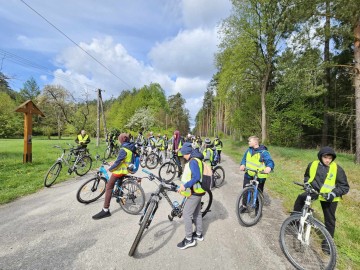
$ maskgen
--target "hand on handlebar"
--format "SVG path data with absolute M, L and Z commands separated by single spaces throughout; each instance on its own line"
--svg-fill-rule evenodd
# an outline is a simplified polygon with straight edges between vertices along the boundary
M 183 184 L 182 184 L 178 187 L 177 192 L 179 193 L 185 190 L 185 188 Z

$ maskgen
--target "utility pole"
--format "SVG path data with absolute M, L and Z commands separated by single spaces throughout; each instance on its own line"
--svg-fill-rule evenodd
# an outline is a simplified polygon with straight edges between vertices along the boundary
M 104 135 L 106 139 L 107 132 L 106 121 L 104 112 L 103 103 L 101 92 L 105 90 L 98 89 L 97 92 L 98 92 L 97 99 L 97 139 L 96 146 L 99 146 L 100 142 L 100 114 L 102 114 L 103 123 L 104 129 Z

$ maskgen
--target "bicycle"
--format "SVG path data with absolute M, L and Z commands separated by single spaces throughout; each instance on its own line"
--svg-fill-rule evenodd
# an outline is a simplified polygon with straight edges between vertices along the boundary
M 137 214 L 143 209 L 145 202 L 145 193 L 141 185 L 141 178 L 130 175 L 123 176 L 123 181 L 122 185 L 119 184 L 120 180 L 116 181 L 113 189 L 112 196 L 115 197 L 120 206 L 126 213 L 133 214 Z M 106 189 L 106 185 L 110 178 L 104 166 L 105 165 L 109 165 L 104 159 L 101 165 L 94 178 L 90 179 L 80 186 L 77 192 L 76 199 L 81 203 L 87 204 L 93 202 L 97 200 L 104 194 Z
M 218 165 L 218 161 L 213 161 L 211 165 L 212 170 L 213 174 L 213 176 L 214 186 L 218 188 L 222 186 L 224 182 L 225 178 L 225 171 L 222 166 Z
M 59 175 L 64 163 L 68 166 L 68 172 L 70 175 L 73 171 L 79 176 L 83 176 L 91 169 L 92 163 L 92 159 L 87 149 L 85 148 L 74 148 L 71 144 L 67 144 L 72 148 L 66 149 L 60 146 L 56 145 L 52 147 L 62 149 L 62 154 L 50 168 L 46 174 L 44 178 L 44 186 L 49 187 L 53 184 Z M 67 150 L 69 150 L 69 154 L 65 154 Z M 73 161 L 73 165 L 69 164 Z
M 246 169 L 247 171 L 251 171 L 255 173 L 255 174 L 249 184 L 247 184 L 238 197 L 236 204 L 236 212 L 238 219 L 239 223 L 244 226 L 247 227 L 253 226 L 259 222 L 262 216 L 262 211 L 264 203 L 264 198 L 262 192 L 258 188 L 259 183 L 258 179 L 258 175 L 259 171 L 257 170 Z
M 311 194 L 316 194 L 323 197 L 327 197 L 327 194 L 318 193 L 309 185 L 305 185 L 301 183 L 295 182 L 293 183 L 296 184 L 303 187 L 303 188 L 307 194 L 304 206 L 303 207 L 302 212 L 292 212 L 291 216 L 284 221 L 281 227 L 279 241 L 280 239 L 280 245 L 283 252 L 292 265 L 298 269 L 334 269 L 336 265 L 336 259 L 337 255 L 336 246 L 333 239 L 323 223 L 322 223 L 313 216 L 314 211 L 311 207 L 312 197 L 311 199 Z
M 170 161 L 164 163 L 159 169 L 159 177 L 162 179 L 167 183 L 171 182 L 175 177 L 176 173 L 180 174 L 182 173 L 182 169 L 180 161 L 178 159 L 177 154 L 173 151 L 171 156 Z
M 171 182 L 166 182 L 145 169 L 141 170 L 149 175 L 147 178 L 151 181 L 157 179 L 159 183 L 157 190 L 153 193 L 152 193 L 150 198 L 147 202 L 142 215 L 139 222 L 140 227 L 136 237 L 133 243 L 129 252 L 129 256 L 133 256 L 134 253 L 141 239 L 141 237 L 145 229 L 147 229 L 150 225 L 158 208 L 159 202 L 163 196 L 170 205 L 172 209 L 170 215 L 168 215 L 168 218 L 171 222 L 175 216 L 181 218 L 183 210 L 187 197 L 184 197 L 180 205 L 179 205 L 177 201 L 172 202 L 167 194 L 167 191 L 177 192 L 178 187 L 175 183 Z M 201 203 L 201 210 L 203 218 L 209 211 L 212 203 L 212 192 L 207 190 L 206 195 L 202 196 Z
M 113 156 L 117 156 L 120 150 L 120 148 L 118 144 L 114 144 L 114 141 L 110 141 L 106 143 L 108 144 L 108 145 L 106 149 L 105 150 L 104 155 L 104 159 L 108 159 Z
M 159 163 L 161 166 L 163 163 L 163 158 L 161 154 L 161 152 L 158 148 L 154 148 L 151 153 L 147 156 L 145 162 L 145 166 L 150 169 L 153 169 L 157 167 Z

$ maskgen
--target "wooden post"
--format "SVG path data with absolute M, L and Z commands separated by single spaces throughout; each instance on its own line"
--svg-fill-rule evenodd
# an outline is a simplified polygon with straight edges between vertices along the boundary
M 24 148 L 23 159 L 23 163 L 32 162 L 32 115 L 35 114 L 41 115 L 42 117 L 46 117 L 45 116 L 36 106 L 30 99 L 19 106 L 15 111 L 16 112 L 23 112 L 24 114 Z

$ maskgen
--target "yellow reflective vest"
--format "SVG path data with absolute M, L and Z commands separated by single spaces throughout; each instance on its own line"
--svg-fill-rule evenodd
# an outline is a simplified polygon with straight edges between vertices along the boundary
M 183 156 L 183 155 L 180 150 L 182 146 L 182 142 L 181 138 L 180 138 L 178 146 L 178 150 L 177 155 L 179 156 Z
M 120 149 L 122 149 L 126 152 L 126 156 L 124 160 L 111 172 L 118 175 L 124 175 L 129 174 L 129 171 L 127 169 L 127 168 L 130 164 L 132 160 L 132 155 L 133 155 L 132 151 L 124 147 Z
M 216 148 L 216 150 L 222 150 L 221 143 L 220 145 L 220 140 L 215 139 L 214 141 L 214 145 Z
M 247 169 L 258 170 L 259 172 L 264 170 L 266 167 L 265 163 L 260 161 L 261 157 L 261 153 L 259 152 L 253 155 L 251 155 L 250 151 L 248 151 L 246 157 L 246 167 Z M 263 178 L 263 179 L 268 177 L 268 174 L 264 174 L 258 173 L 258 178 Z M 249 171 L 247 172 L 249 176 L 254 176 L 255 174 L 255 172 Z
M 320 190 L 320 193 L 330 193 L 335 188 L 336 184 L 337 169 L 337 165 L 335 162 L 331 162 L 329 168 L 325 181 Z M 316 172 L 320 162 L 319 160 L 315 160 L 317 161 L 313 161 L 310 167 L 309 173 L 310 177 L 308 181 L 311 185 L 316 175 Z M 338 201 L 342 200 L 341 197 L 335 197 L 333 201 Z M 321 196 L 319 196 L 319 200 L 323 201 L 327 201 Z
M 76 137 L 78 138 L 78 142 L 79 144 L 84 143 L 86 142 L 89 137 L 88 133 L 87 135 L 86 133 L 84 137 L 83 138 L 81 134 L 80 134 Z
M 191 189 L 189 188 L 188 188 L 184 191 L 181 192 L 181 195 L 187 197 L 191 196 L 192 192 L 192 191 L 198 195 L 202 195 L 205 194 L 206 191 L 202 189 L 201 184 L 201 182 L 203 174 L 203 165 L 201 160 L 197 158 L 193 158 L 193 160 L 196 160 L 200 169 L 200 171 L 201 179 L 197 182 L 195 183 Z M 185 166 L 181 179 L 181 181 L 184 185 L 192 179 L 192 175 L 190 167 L 190 161 L 185 164 Z

